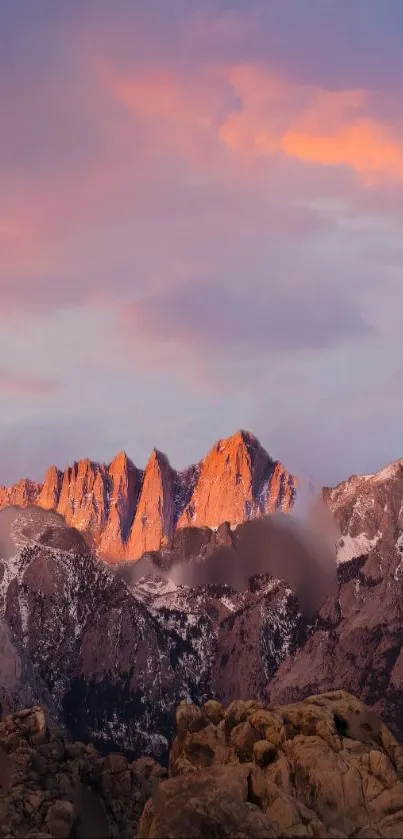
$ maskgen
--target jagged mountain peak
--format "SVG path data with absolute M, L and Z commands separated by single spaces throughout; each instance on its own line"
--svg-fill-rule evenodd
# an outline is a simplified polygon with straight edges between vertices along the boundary
M 172 468 L 169 459 L 167 455 L 160 450 L 154 447 L 149 458 L 146 468 L 156 465 L 160 467 L 165 467 Z
M 129 457 L 125 450 L 121 450 L 113 459 L 109 465 L 109 471 L 121 468 L 122 470 L 129 467 L 130 468 L 135 466 L 132 461 Z
M 244 429 L 238 429 L 234 434 L 229 436 L 225 438 L 221 438 L 217 443 L 217 445 L 226 446 L 231 446 L 236 445 L 240 443 L 244 444 L 248 444 L 261 445 L 255 435 L 248 431 Z
M 324 487 L 323 492 L 324 500 L 338 522 L 341 534 L 338 550 L 338 561 L 342 563 L 375 551 L 392 554 L 398 549 L 403 539 L 403 459 L 398 459 L 372 474 L 352 475 L 346 480 L 341 482 L 334 487 Z
M 358 473 L 351 474 L 348 478 L 341 481 L 333 487 L 325 487 L 324 492 L 335 494 L 342 490 L 350 490 L 352 493 L 358 487 L 370 486 L 374 483 L 381 483 L 390 480 L 398 479 L 403 477 L 403 458 L 399 458 L 389 463 L 373 473 L 368 473 L 364 474 Z
M 65 517 L 67 523 L 84 532 L 100 556 L 110 562 L 138 558 L 146 551 L 159 549 L 169 543 L 177 529 L 187 526 L 219 527 L 225 520 L 234 526 L 246 520 L 277 509 L 289 510 L 294 500 L 296 480 L 281 463 L 273 461 L 252 432 L 240 429 L 233 435 L 218 441 L 201 461 L 180 471 L 174 469 L 165 453 L 154 447 L 144 470 L 138 469 L 125 452 L 121 451 L 108 466 L 86 458 L 76 461 L 62 472 L 55 466 L 48 468 L 43 485 L 26 479 L 13 487 L 0 489 L 0 508 L 13 504 L 24 506 L 35 504 L 49 510 L 55 510 Z

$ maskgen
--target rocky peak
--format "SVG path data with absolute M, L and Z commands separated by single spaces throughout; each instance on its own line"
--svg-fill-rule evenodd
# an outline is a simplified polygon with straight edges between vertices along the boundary
M 120 451 L 112 461 L 109 466 L 109 472 L 112 474 L 116 472 L 121 472 L 126 471 L 130 468 L 133 468 L 134 465 L 128 456 L 125 450 Z
M 242 430 L 231 437 L 218 441 L 202 462 L 197 482 L 191 499 L 179 520 L 179 526 L 187 526 L 191 525 L 216 527 L 226 521 L 236 524 L 278 508 L 288 509 L 293 505 L 294 479 L 281 464 L 274 462 L 253 435 Z
M 68 467 L 64 472 L 57 510 L 65 519 L 67 523 L 87 533 L 97 544 L 106 521 L 106 488 L 107 466 L 94 463 L 87 458 L 74 463 L 72 467 Z
M 40 483 L 24 478 L 15 485 L 10 487 L 0 487 L 0 508 L 12 505 L 16 505 L 25 507 L 31 504 L 36 504 L 43 486 Z
M 174 470 L 165 454 L 154 448 L 144 471 L 137 468 L 123 450 L 108 466 L 83 459 L 66 468 L 62 474 L 54 465 L 48 471 L 43 485 L 25 480 L 13 487 L 0 489 L 0 508 L 13 504 L 25 507 L 31 504 L 59 512 L 68 524 L 83 532 L 100 556 L 110 562 L 139 558 L 146 551 L 158 550 L 169 542 L 176 530 L 186 526 L 217 527 L 226 521 L 232 526 L 276 509 L 289 510 L 293 503 L 295 491 L 295 480 L 281 463 L 272 460 L 254 435 L 241 429 L 234 436 L 219 440 L 203 460 L 179 472 Z
M 174 531 L 175 516 L 174 491 L 176 472 L 172 469 L 167 456 L 154 448 L 145 469 L 141 491 L 128 543 L 127 552 L 130 557 L 135 558 L 145 552 L 157 550 L 171 539 Z
M 381 547 L 385 550 L 394 550 L 402 544 L 403 522 L 403 460 L 397 460 L 376 473 L 367 475 L 353 475 L 333 488 L 323 488 L 323 498 L 340 526 L 341 536 L 338 551 L 339 562 L 347 561 Z
M 126 544 L 130 533 L 143 479 L 143 472 L 137 469 L 125 452 L 121 452 L 111 463 L 108 468 L 108 517 L 102 532 L 98 548 L 100 554 L 111 562 L 119 561 L 125 558 L 126 552 Z
M 38 499 L 38 505 L 45 509 L 53 510 L 57 508 L 59 501 L 63 478 L 63 473 L 53 465 L 47 471 L 42 489 Z

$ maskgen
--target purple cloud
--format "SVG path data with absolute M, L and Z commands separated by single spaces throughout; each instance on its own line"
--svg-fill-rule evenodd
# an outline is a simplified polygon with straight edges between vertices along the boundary
M 229 360 L 242 359 L 270 358 L 306 350 L 313 351 L 328 349 L 344 343 L 376 338 L 377 330 L 367 321 L 354 302 L 333 289 L 319 288 L 314 295 L 297 282 L 289 285 L 267 283 L 265 287 L 228 286 L 208 280 L 199 279 L 192 284 L 178 286 L 124 307 L 121 314 L 121 324 L 124 328 L 127 340 L 141 357 L 143 348 L 150 364 L 155 367 L 175 364 L 193 377 L 197 368 L 205 373 L 206 364 L 212 377 L 217 374 L 220 364 Z
M 24 6 L 6 1 L 0 5 L 0 94 L 5 114 L 0 155 L 0 283 L 3 355 L 8 363 L 0 372 L 4 427 L 0 447 L 14 475 L 13 458 L 24 473 L 85 454 L 103 458 L 131 445 L 143 464 L 153 444 L 166 448 L 175 461 L 199 458 L 215 438 L 245 425 L 258 434 L 273 454 L 287 455 L 286 436 L 317 444 L 330 473 L 355 454 L 346 444 L 347 428 L 355 441 L 372 410 L 368 395 L 355 407 L 357 426 L 348 426 L 354 389 L 372 367 L 391 369 L 402 348 L 399 314 L 402 308 L 400 227 L 403 215 L 402 6 L 400 0 L 369 6 L 367 2 L 232 0 L 151 0 L 143 4 L 120 0 L 118 15 L 107 0 L 72 0 L 62 5 L 43 0 Z M 374 451 L 400 453 L 399 404 L 385 399 L 386 447 L 373 419 L 359 439 L 361 462 L 370 470 Z M 75 408 L 74 429 L 86 413 L 82 430 L 55 432 Z M 14 432 L 24 394 L 26 426 Z M 311 414 L 297 424 L 309 389 Z M 29 357 L 37 378 L 24 368 Z M 258 401 L 265 392 L 271 394 L 267 405 Z M 321 400 L 329 390 L 332 397 L 326 407 Z M 318 425 L 327 430 L 321 444 Z M 337 456 L 326 456 L 327 445 Z

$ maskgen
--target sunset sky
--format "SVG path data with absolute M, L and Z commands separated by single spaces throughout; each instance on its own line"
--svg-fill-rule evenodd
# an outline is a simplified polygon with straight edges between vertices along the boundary
M 331 484 L 355 472 L 372 472 L 403 453 L 403 0 L 115 0 L 1 0 L 0 7 L 0 318 L 0 484 L 26 476 L 41 479 L 48 464 L 65 465 L 84 456 L 108 462 L 122 448 L 142 467 L 154 446 L 166 452 L 177 469 L 201 457 L 217 439 L 244 427 L 257 435 L 267 450 L 297 473 Z

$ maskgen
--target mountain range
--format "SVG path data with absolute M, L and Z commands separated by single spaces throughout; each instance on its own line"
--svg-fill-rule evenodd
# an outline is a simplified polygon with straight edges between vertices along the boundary
M 242 432 L 217 444 L 198 467 L 174 474 L 166 458 L 155 451 L 134 493 L 136 470 L 123 455 L 107 468 L 83 461 L 62 474 L 52 469 L 43 485 L 23 481 L 15 487 L 3 490 L 0 518 L 0 632 L 4 642 L 0 670 L 0 699 L 3 713 L 37 703 L 46 707 L 59 724 L 81 741 L 92 742 L 104 753 L 118 748 L 135 757 L 147 753 L 165 762 L 174 731 L 174 709 L 182 699 L 201 704 L 211 697 L 226 703 L 240 697 L 275 702 L 299 701 L 312 694 L 335 689 L 349 690 L 382 716 L 400 738 L 403 734 L 403 655 L 400 650 L 403 631 L 403 461 L 397 461 L 374 475 L 352 476 L 334 488 L 323 488 L 323 498 L 339 526 L 337 587 L 310 620 L 301 611 L 296 595 L 285 582 L 266 575 L 250 581 L 248 590 L 238 593 L 225 584 L 191 587 L 148 576 L 132 584 L 124 572 L 137 553 L 152 551 L 155 564 L 207 558 L 219 546 L 236 544 L 248 519 L 273 510 L 290 511 L 298 492 L 298 481 L 280 464 L 269 457 L 252 434 Z M 117 535 L 116 552 L 113 548 L 113 525 Z M 129 552 L 135 534 L 137 547 Z
M 251 433 L 240 431 L 233 436 L 218 442 L 200 462 L 178 472 L 172 468 L 166 455 L 154 449 L 144 470 L 137 468 L 123 451 L 108 465 L 95 463 L 87 459 L 76 462 L 63 472 L 52 465 L 48 470 L 43 484 L 24 479 L 12 487 L 0 487 L 0 509 L 10 505 L 26 506 L 33 505 L 60 513 L 68 524 L 82 532 L 97 555 L 110 563 L 140 557 L 144 552 L 157 550 L 169 543 L 176 531 L 187 526 L 216 527 L 226 521 L 233 525 L 277 509 L 288 511 L 294 501 L 296 483 L 294 478 L 281 463 L 272 459 Z

